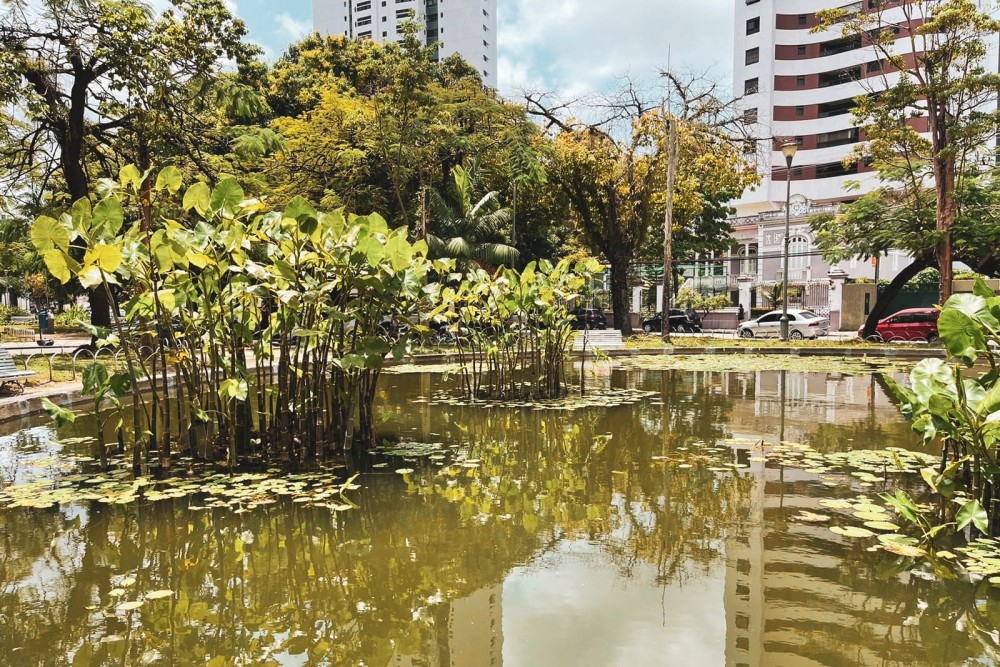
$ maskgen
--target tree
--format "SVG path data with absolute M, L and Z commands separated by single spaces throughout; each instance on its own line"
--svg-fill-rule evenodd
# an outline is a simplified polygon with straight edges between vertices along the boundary
M 900 164 L 903 179 L 911 191 L 922 190 L 928 179 L 933 189 L 933 251 L 941 274 L 940 303 L 945 303 L 951 294 L 954 228 L 961 215 L 958 193 L 981 155 L 990 153 L 985 143 L 995 135 L 1000 113 L 993 104 L 1000 76 L 986 67 L 987 44 L 1000 30 L 1000 22 L 973 0 L 912 0 L 901 4 L 878 0 L 859 12 L 842 8 L 820 12 L 819 31 L 839 25 L 844 36 L 856 39 L 873 48 L 878 58 L 866 67 L 868 73 L 877 71 L 878 89 L 857 98 L 854 113 L 869 142 L 863 149 L 875 160 Z
M 3 0 L 0 16 L 0 100 L 3 104 L 3 133 L 0 137 L 0 178 L 6 187 L 24 190 L 26 181 L 33 180 L 37 200 L 51 189 L 64 190 L 72 202 L 91 196 L 97 179 L 116 176 L 121 165 L 133 159 L 145 170 L 154 163 L 158 146 L 180 152 L 197 147 L 202 127 L 188 124 L 207 99 L 245 107 L 254 105 L 250 91 L 221 75 L 226 62 L 252 69 L 259 49 L 244 42 L 246 27 L 229 13 L 223 0 L 171 0 L 171 6 L 158 16 L 141 0 L 41 0 L 33 4 L 22 0 Z M 90 290 L 92 323 L 102 326 L 110 325 L 109 306 L 104 290 Z
M 351 41 L 335 37 L 312 36 L 292 46 L 272 69 L 267 87 L 271 108 L 289 113 L 274 120 L 273 129 L 283 137 L 285 147 L 265 163 L 270 185 L 279 198 L 302 193 L 331 208 L 341 206 L 360 211 L 378 210 L 396 225 L 407 225 L 414 237 L 431 236 L 454 238 L 459 235 L 446 228 L 455 215 L 435 216 L 431 206 L 435 192 L 443 194 L 455 189 L 454 169 L 476 162 L 477 191 L 496 193 L 489 201 L 503 199 L 517 205 L 518 230 L 526 258 L 555 255 L 559 237 L 551 232 L 555 204 L 544 197 L 545 174 L 541 155 L 548 149 L 547 140 L 522 108 L 499 98 L 484 87 L 478 73 L 461 59 L 447 58 L 437 63 L 413 35 L 407 34 L 400 43 L 377 44 L 369 40 Z M 510 211 L 511 224 L 483 239 L 514 246 L 514 210 Z M 447 205 L 454 211 L 457 202 L 452 198 Z
M 669 124 L 676 123 L 678 169 L 673 178 L 671 223 L 676 245 L 685 255 L 727 248 L 731 228 L 726 219 L 729 212 L 727 203 L 758 178 L 755 169 L 721 125 L 713 127 L 706 122 L 711 107 L 720 110 L 725 106 L 708 92 L 702 97 L 692 94 L 682 123 L 667 110 L 666 97 L 651 101 L 627 79 L 615 97 L 596 101 L 589 109 L 594 115 L 603 111 L 604 117 L 592 123 L 568 118 L 566 105 L 550 105 L 543 95 L 528 94 L 529 113 L 541 116 L 555 132 L 553 154 L 548 165 L 549 178 L 567 201 L 582 239 L 592 251 L 601 253 L 610 265 L 612 305 L 616 327 L 626 335 L 632 332 L 629 314 L 629 269 L 639 256 L 655 256 L 657 243 L 650 231 L 663 228 L 668 187 Z
M 880 291 L 864 327 L 863 336 L 871 336 L 879 320 L 886 316 L 889 306 L 909 280 L 926 268 L 939 268 L 938 237 L 935 232 L 936 223 L 935 190 L 923 178 L 909 179 L 917 171 L 897 160 L 887 163 L 875 162 L 883 185 L 842 207 L 839 213 L 814 216 L 810 221 L 818 245 L 827 261 L 838 262 L 857 257 L 868 259 L 893 248 L 905 250 L 914 260 Z M 962 178 L 954 195 L 958 213 L 951 229 L 951 261 L 962 261 L 981 273 L 1000 274 L 1000 170 L 982 171 L 976 166 Z
M 518 251 L 510 245 L 502 242 L 512 219 L 512 209 L 500 205 L 497 191 L 490 191 L 475 201 L 473 193 L 478 183 L 478 165 L 474 162 L 468 170 L 459 165 L 452 169 L 453 183 L 444 193 L 435 190 L 431 192 L 430 209 L 434 232 L 425 234 L 431 258 L 448 258 L 467 261 L 475 261 L 485 268 L 493 268 L 503 265 L 513 269 L 518 259 Z

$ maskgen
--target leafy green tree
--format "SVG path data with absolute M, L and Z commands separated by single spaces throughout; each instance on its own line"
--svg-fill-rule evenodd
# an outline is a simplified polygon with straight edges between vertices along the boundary
M 542 117 L 555 132 L 547 173 L 552 186 L 566 201 L 583 244 L 593 252 L 602 254 L 610 266 L 612 306 L 616 329 L 631 335 L 629 269 L 639 257 L 662 256 L 663 236 L 652 232 L 663 229 L 668 187 L 669 122 L 677 120 L 664 116 L 665 103 L 643 101 L 642 93 L 627 83 L 624 92 L 601 106 L 614 112 L 604 121 L 582 122 L 565 116 L 565 107 L 549 105 L 543 96 L 528 95 L 529 112 Z M 758 178 L 742 152 L 723 132 L 692 121 L 679 124 L 677 131 L 678 168 L 673 180 L 672 227 L 678 243 L 684 253 L 707 252 L 729 246 L 728 202 Z
M 544 197 L 546 138 L 521 107 L 502 100 L 486 88 L 473 68 L 457 57 L 435 62 L 431 51 L 421 45 L 414 35 L 406 34 L 400 43 L 381 44 L 314 35 L 292 45 L 271 70 L 267 87 L 269 104 L 278 115 L 272 128 L 284 138 L 284 150 L 275 153 L 266 164 L 271 186 L 279 197 L 301 193 L 329 207 L 345 206 L 358 211 L 378 210 L 395 224 L 406 225 L 414 236 L 430 235 L 455 238 L 448 230 L 435 230 L 435 211 L 431 210 L 435 192 L 450 200 L 454 185 L 454 168 L 477 162 L 477 190 L 497 193 L 490 199 L 510 202 L 510 224 L 502 236 L 489 240 L 520 246 L 525 257 L 556 254 L 560 245 L 558 203 Z M 454 212 L 457 201 L 448 201 Z
M 230 14 L 223 0 L 174 0 L 161 15 L 139 0 L 41 0 L 33 4 L 20 0 L 4 0 L 0 14 L 0 126 L 0 175 L 6 187 L 32 188 L 38 200 L 51 191 L 64 191 L 73 202 L 93 195 L 96 179 L 116 176 L 120 166 L 133 161 L 146 169 L 165 152 L 188 154 L 193 162 L 199 162 L 198 148 L 204 124 L 196 121 L 209 100 L 249 113 L 256 104 L 252 91 L 222 74 L 226 63 L 253 70 L 259 49 L 245 42 L 246 26 Z M 104 290 L 90 291 L 93 324 L 109 325 L 109 307 Z M 145 223 L 151 220 L 146 206 Z
M 503 242 L 512 218 L 512 209 L 500 206 L 498 193 L 494 191 L 488 192 L 476 201 L 473 193 L 478 183 L 478 166 L 474 162 L 468 170 L 459 165 L 452 169 L 453 182 L 446 192 L 432 191 L 430 200 L 431 224 L 426 234 L 431 257 L 453 258 L 457 260 L 474 261 L 485 267 L 514 266 L 518 257 L 517 249 Z
M 838 262 L 861 256 L 865 259 L 879 255 L 891 248 L 906 250 L 914 261 L 897 274 L 879 294 L 866 322 L 862 335 L 871 336 L 879 320 L 886 316 L 888 307 L 903 288 L 925 268 L 939 268 L 939 237 L 936 232 L 935 191 L 924 178 L 912 180 L 907 176 L 914 173 L 912 167 L 895 162 L 876 164 L 883 185 L 841 208 L 840 213 L 816 215 L 809 221 L 819 247 L 828 261 Z M 998 170 L 983 171 L 977 167 L 969 171 L 961 180 L 955 195 L 958 214 L 951 228 L 951 260 L 964 262 L 979 272 L 993 275 L 1000 272 L 1000 183 Z
M 995 136 L 1000 114 L 995 105 L 995 94 L 1000 85 L 1000 76 L 986 62 L 989 44 L 1000 30 L 1000 22 L 990 10 L 974 0 L 913 0 L 902 3 L 877 0 L 861 12 L 843 8 L 819 12 L 821 22 L 816 31 L 839 27 L 844 37 L 859 39 L 875 50 L 877 68 L 867 67 L 868 71 L 878 71 L 878 90 L 857 98 L 854 114 L 868 140 L 864 149 L 878 162 L 897 165 L 903 183 L 913 192 L 930 188 L 933 195 L 933 246 L 935 262 L 941 272 L 940 302 L 945 303 L 951 294 L 956 224 L 962 215 L 960 196 L 964 179 L 971 177 L 980 158 L 993 153 L 986 143 Z

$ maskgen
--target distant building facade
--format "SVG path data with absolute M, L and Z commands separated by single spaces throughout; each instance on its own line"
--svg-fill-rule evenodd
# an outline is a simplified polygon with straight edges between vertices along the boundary
M 314 29 L 323 34 L 340 35 L 353 39 L 372 39 L 379 42 L 396 41 L 401 35 L 403 23 L 414 20 L 419 26 L 418 38 L 428 44 L 439 43 L 439 58 L 457 53 L 479 70 L 486 86 L 497 88 L 497 0 L 313 0 Z

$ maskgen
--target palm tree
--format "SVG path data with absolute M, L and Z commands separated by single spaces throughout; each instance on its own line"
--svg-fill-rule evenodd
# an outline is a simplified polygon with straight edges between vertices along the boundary
M 475 262 L 485 267 L 513 266 L 518 258 L 518 251 L 514 247 L 501 242 L 512 217 L 511 208 L 501 207 L 497 191 L 489 192 L 477 201 L 473 203 L 473 192 L 477 183 L 477 168 L 474 162 L 468 170 L 461 166 L 454 167 L 451 172 L 453 181 L 445 194 L 432 190 L 430 206 L 434 232 L 426 234 L 430 258 L 451 258 L 467 262 Z

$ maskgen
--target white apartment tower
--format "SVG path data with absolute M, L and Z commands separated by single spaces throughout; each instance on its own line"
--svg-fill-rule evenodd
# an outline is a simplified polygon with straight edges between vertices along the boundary
M 405 21 L 416 21 L 420 27 L 419 37 L 428 44 L 439 43 L 439 58 L 458 53 L 481 72 L 485 85 L 497 88 L 497 0 L 313 0 L 313 18 L 315 30 L 322 33 L 360 39 L 367 38 L 382 42 L 396 40 Z

